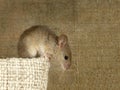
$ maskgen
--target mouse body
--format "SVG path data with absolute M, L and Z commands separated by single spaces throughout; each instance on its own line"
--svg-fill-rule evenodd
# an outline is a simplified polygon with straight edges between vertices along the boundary
M 18 43 L 18 56 L 22 58 L 28 58 L 43 57 L 50 60 L 52 63 L 51 58 L 55 58 L 55 56 L 57 60 L 56 61 L 58 64 L 59 62 L 61 66 L 62 65 L 64 69 L 68 69 L 70 67 L 71 63 L 71 51 L 68 43 L 68 39 L 66 35 L 62 34 L 63 35 L 58 36 L 51 30 L 46 26 L 42 25 L 35 25 L 37 26 L 33 26 L 24 31 L 21 35 Z

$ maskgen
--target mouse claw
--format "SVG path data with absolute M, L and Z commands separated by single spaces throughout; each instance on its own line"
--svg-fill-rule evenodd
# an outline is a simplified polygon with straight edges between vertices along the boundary
M 44 55 L 44 58 L 50 61 L 51 61 L 52 56 L 53 55 L 48 53 Z

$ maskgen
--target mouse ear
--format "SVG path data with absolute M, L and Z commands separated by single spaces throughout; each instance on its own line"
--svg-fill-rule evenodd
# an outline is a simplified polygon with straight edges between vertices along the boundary
M 64 47 L 66 45 L 68 41 L 68 39 L 66 35 L 63 34 L 59 36 L 58 39 L 58 44 L 60 48 Z

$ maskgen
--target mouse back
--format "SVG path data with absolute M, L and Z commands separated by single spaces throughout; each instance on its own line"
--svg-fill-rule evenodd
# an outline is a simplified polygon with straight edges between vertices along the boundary
M 33 26 L 27 29 L 21 34 L 18 44 L 18 52 L 19 56 L 21 52 L 22 54 L 23 50 L 24 52 L 30 49 L 31 48 L 35 48 L 37 50 L 41 48 L 44 49 L 42 48 L 46 49 L 46 50 L 51 48 L 52 50 L 56 44 L 57 40 L 57 37 L 55 33 L 46 26 L 38 25 L 35 26 Z

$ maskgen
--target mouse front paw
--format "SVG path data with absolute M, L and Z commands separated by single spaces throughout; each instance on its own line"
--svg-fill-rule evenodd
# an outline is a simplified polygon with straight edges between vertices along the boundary
M 44 56 L 44 58 L 50 61 L 52 59 L 53 55 L 52 54 L 46 53 Z

